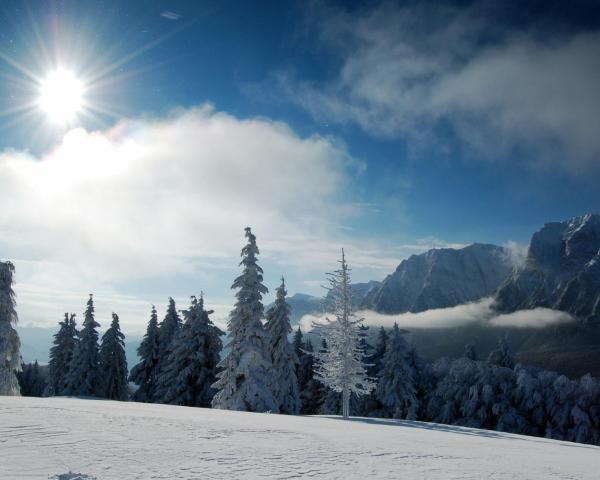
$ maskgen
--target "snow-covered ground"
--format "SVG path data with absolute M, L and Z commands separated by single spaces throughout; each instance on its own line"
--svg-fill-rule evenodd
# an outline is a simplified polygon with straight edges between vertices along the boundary
M 4 480 L 23 479 L 189 479 L 319 478 L 460 479 L 567 479 L 580 480 L 600 478 L 600 448 L 591 446 L 478 430 L 417 422 L 364 419 L 343 420 L 336 418 L 294 417 L 146 404 L 62 398 L 32 398 L 0 397 L 0 478 Z

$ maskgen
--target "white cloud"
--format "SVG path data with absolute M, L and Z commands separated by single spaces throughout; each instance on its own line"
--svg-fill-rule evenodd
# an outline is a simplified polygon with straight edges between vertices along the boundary
M 364 319 L 365 325 L 391 327 L 396 323 L 402 328 L 409 329 L 430 329 L 459 327 L 478 323 L 479 324 L 494 327 L 540 328 L 569 322 L 575 320 L 568 313 L 544 308 L 518 311 L 513 313 L 499 315 L 491 309 L 493 298 L 484 298 L 478 301 L 447 308 L 433 309 L 417 313 L 406 313 L 395 315 L 386 315 L 369 310 L 357 311 L 357 317 Z M 326 315 L 305 315 L 300 321 L 300 326 L 303 331 L 309 331 L 315 326 L 326 322 Z
M 574 320 L 572 316 L 565 312 L 538 307 L 531 310 L 524 310 L 518 311 L 508 314 L 499 315 L 490 319 L 490 324 L 495 327 L 537 328 L 542 328 L 549 326 L 561 324 L 570 322 Z
M 50 308 L 46 293 L 52 289 L 57 310 L 82 311 L 89 291 L 108 302 L 125 295 L 129 306 L 139 330 L 146 321 L 151 301 L 165 302 L 167 295 L 178 295 L 181 281 L 187 282 L 185 294 L 198 294 L 200 289 L 210 290 L 209 304 L 231 302 L 229 286 L 237 271 L 244 226 L 250 225 L 257 234 L 263 260 L 280 264 L 282 274 L 296 266 L 313 279 L 334 264 L 343 245 L 356 252 L 354 260 L 357 267 L 386 270 L 397 261 L 375 244 L 358 249 L 340 227 L 359 208 L 344 201 L 344 193 L 351 180 L 353 169 L 362 168 L 334 139 L 316 136 L 301 138 L 284 124 L 261 118 L 240 119 L 206 106 L 178 111 L 163 119 L 148 118 L 124 120 L 106 132 L 70 131 L 54 149 L 38 158 L 26 152 L 4 151 L 0 156 L 0 250 L 2 257 L 15 261 L 21 317 L 25 323 L 53 324 L 61 318 Z M 143 286 L 159 281 L 165 288 L 159 293 Z
M 341 60 L 337 76 L 324 84 L 305 83 L 281 76 L 281 82 L 292 100 L 301 104 L 320 120 L 357 124 L 373 135 L 387 137 L 408 137 L 412 144 L 431 146 L 440 140 L 435 131 L 439 125 L 451 125 L 458 136 L 474 149 L 478 157 L 496 157 L 511 152 L 515 147 L 526 149 L 532 162 L 559 164 L 572 171 L 580 171 L 599 164 L 600 144 L 595 127 L 600 101 L 597 86 L 600 82 L 600 31 L 570 35 L 546 32 L 542 40 L 525 30 L 518 34 L 502 31 L 476 9 L 456 9 L 433 5 L 399 6 L 385 2 L 375 8 L 355 9 L 350 13 L 340 9 L 323 9 L 311 18 L 319 18 L 317 30 L 325 44 L 331 47 Z M 482 38 L 496 39 L 483 44 Z
M 108 132 L 89 132 L 79 129 L 68 132 L 61 145 L 40 159 L 22 153 L 6 152 L 0 156 L 0 185 L 4 207 L 0 212 L 0 221 L 4 234 L 3 241 L 18 249 L 19 245 L 30 244 L 40 256 L 68 260 L 75 255 L 85 262 L 82 269 L 95 262 L 93 276 L 133 278 L 167 271 L 178 261 L 178 268 L 189 267 L 189 258 L 230 256 L 238 251 L 243 227 L 250 224 L 277 248 L 277 240 L 290 241 L 305 231 L 326 230 L 335 219 L 336 206 L 334 197 L 346 181 L 344 167 L 347 157 L 343 148 L 319 137 L 301 139 L 284 125 L 265 120 L 241 120 L 205 107 L 181 112 L 165 120 L 125 120 Z M 334 206 L 325 208 L 330 199 Z
M 507 253 L 507 262 L 515 267 L 520 267 L 525 262 L 527 255 L 529 247 L 518 243 L 514 241 L 510 240 L 502 245 Z

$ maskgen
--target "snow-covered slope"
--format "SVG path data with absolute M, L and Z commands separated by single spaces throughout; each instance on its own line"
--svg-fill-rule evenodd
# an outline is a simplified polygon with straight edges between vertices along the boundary
M 476 300 L 489 295 L 507 278 L 512 269 L 507 250 L 499 246 L 484 244 L 473 244 L 461 249 L 444 248 L 430 250 L 425 253 L 413 256 L 401 262 L 394 273 L 386 277 L 379 288 L 371 290 L 364 299 L 362 307 L 374 310 L 381 313 L 394 314 L 408 312 L 421 312 L 429 309 L 450 307 Z
M 220 479 L 289 478 L 468 479 L 597 479 L 600 468 L 600 448 L 591 446 L 457 427 L 414 422 L 367 419 L 342 420 L 337 418 L 300 417 L 233 412 L 159 405 L 59 398 L 48 399 L 0 397 L 0 477 L 4 479 L 95 478 L 99 480 L 124 479 Z M 84 474 L 77 478 L 68 472 Z
M 582 319 L 600 318 L 600 214 L 588 214 L 562 222 L 548 223 L 532 236 L 527 258 L 523 267 L 515 271 L 497 292 L 495 306 L 500 311 L 509 312 L 521 309 L 529 309 L 541 306 L 566 311 Z

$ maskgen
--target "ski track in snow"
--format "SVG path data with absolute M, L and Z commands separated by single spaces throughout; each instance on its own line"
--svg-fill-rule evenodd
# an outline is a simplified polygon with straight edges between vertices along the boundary
M 525 479 L 598 480 L 600 468 L 600 447 L 457 427 L 416 422 L 367 419 L 342 420 L 338 418 L 296 417 L 134 403 L 64 398 L 34 398 L 0 397 L 0 479 L 97 479 L 292 479 L 296 478 L 331 479 L 371 478 L 388 479 Z

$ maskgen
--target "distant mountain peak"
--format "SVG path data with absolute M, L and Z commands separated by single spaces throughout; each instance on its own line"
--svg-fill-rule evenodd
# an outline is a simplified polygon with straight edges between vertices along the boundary
M 565 311 L 583 319 L 600 318 L 600 215 L 590 213 L 564 221 L 547 223 L 532 236 L 526 261 L 498 290 L 494 306 L 497 310 L 505 312 L 540 307 L 552 308 Z
M 429 309 L 451 307 L 490 295 L 508 276 L 512 269 L 509 250 L 492 244 L 474 243 L 461 248 L 435 248 L 421 254 L 413 255 L 400 263 L 393 274 L 387 276 L 379 287 L 371 290 L 365 297 L 361 307 L 389 314 L 424 311 Z

